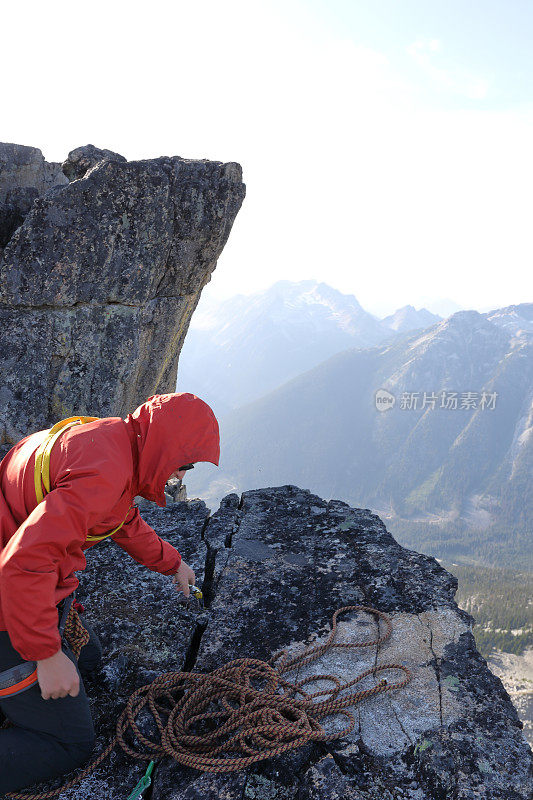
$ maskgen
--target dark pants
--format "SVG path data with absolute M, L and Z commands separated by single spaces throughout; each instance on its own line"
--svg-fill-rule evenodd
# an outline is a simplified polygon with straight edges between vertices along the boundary
M 6 792 L 17 791 L 41 781 L 57 777 L 86 764 L 91 758 L 95 741 L 95 734 L 86 693 L 81 676 L 95 668 L 101 659 L 101 646 L 97 636 L 85 619 L 85 614 L 80 614 L 81 621 L 90 634 L 90 641 L 82 648 L 78 662 L 63 636 L 62 650 L 77 667 L 80 678 L 80 690 L 78 696 L 44 700 L 38 683 L 11 698 L 0 698 L 0 725 L 3 720 L 2 712 L 15 726 L 0 730 L 0 797 Z M 21 657 L 12 646 L 7 631 L 0 631 L 0 672 L 21 663 Z

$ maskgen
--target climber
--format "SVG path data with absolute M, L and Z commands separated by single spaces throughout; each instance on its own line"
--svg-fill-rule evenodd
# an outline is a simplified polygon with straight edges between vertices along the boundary
M 59 631 L 60 612 L 79 584 L 74 572 L 86 568 L 84 551 L 105 537 L 110 538 L 139 563 L 151 570 L 171 577 L 176 589 L 187 596 L 196 576 L 171 544 L 161 539 L 141 517 L 133 499 L 138 495 L 165 507 L 165 483 L 172 477 L 180 478 L 197 462 L 219 463 L 219 430 L 215 414 L 205 402 L 191 393 L 153 395 L 126 418 L 114 417 L 78 421 L 61 431 L 51 450 L 49 462 L 49 492 L 35 478 L 36 455 L 50 431 L 32 433 L 12 447 L 0 464 L 0 710 L 12 726 L 0 729 L 0 795 L 61 775 L 88 762 L 94 747 L 95 733 L 81 674 L 95 668 L 102 651 L 98 638 L 83 616 L 81 620 L 91 637 L 81 650 L 78 661 Z M 12 667 L 36 661 L 38 681 L 14 693 L 2 688 L 2 679 Z M 39 489 L 45 497 L 37 503 Z

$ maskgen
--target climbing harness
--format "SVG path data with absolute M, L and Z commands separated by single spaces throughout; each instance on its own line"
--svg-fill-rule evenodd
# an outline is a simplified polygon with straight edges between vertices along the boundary
M 37 682 L 37 666 L 35 661 L 26 661 L 0 673 L 0 698 L 11 697 L 20 693 L 29 688 Z
M 53 446 L 62 432 L 76 425 L 91 422 L 99 419 L 95 417 L 74 416 L 65 419 L 57 423 L 51 428 L 46 436 L 37 449 L 35 457 L 35 467 L 34 478 L 37 501 L 39 503 L 44 499 L 43 484 L 46 493 L 50 493 L 50 476 L 49 472 L 50 460 L 50 456 Z
M 75 600 L 75 592 L 68 596 L 57 606 L 60 616 L 58 628 L 61 639 L 65 638 L 77 659 L 82 648 L 89 640 L 90 636 L 88 631 L 83 626 L 77 613 L 78 608 L 84 610 L 82 605 Z M 36 661 L 25 661 L 0 673 L 0 698 L 12 697 L 30 688 L 38 682 L 37 667 Z M 0 727 L 9 727 L 5 723 Z
M 345 684 L 335 675 L 313 675 L 293 683 L 282 678 L 285 673 L 312 662 L 332 648 L 354 648 L 381 644 L 392 635 L 392 624 L 387 614 L 369 606 L 355 605 L 337 609 L 333 615 L 331 632 L 326 642 L 289 659 L 287 650 L 278 651 L 268 662 L 249 658 L 236 659 L 209 673 L 176 671 L 162 674 L 151 683 L 140 687 L 131 695 L 117 721 L 115 737 L 98 757 L 75 778 L 57 789 L 38 794 L 6 793 L 6 797 L 18 800 L 45 800 L 56 797 L 92 772 L 112 751 L 118 742 L 124 751 L 138 760 L 150 762 L 145 778 L 149 779 L 152 765 L 166 756 L 185 766 L 202 771 L 225 772 L 240 770 L 251 764 L 299 747 L 311 741 L 328 742 L 348 735 L 356 725 L 355 717 L 347 709 L 364 699 L 382 692 L 403 688 L 414 676 L 406 666 L 394 663 L 375 665 Z M 335 642 L 338 614 L 359 610 L 376 615 L 385 622 L 388 630 L 376 639 L 364 642 Z M 401 669 L 407 674 L 403 680 L 392 684 L 383 679 L 371 688 L 339 695 L 365 677 L 387 669 Z M 136 725 L 135 718 L 148 705 L 161 735 L 160 743 L 149 740 Z M 319 720 L 336 715 L 347 716 L 349 724 L 340 732 L 327 735 Z M 129 726 L 146 749 L 139 753 L 125 741 L 124 734 Z M 302 687 L 319 680 L 333 682 L 334 688 L 308 693 Z M 140 797 L 148 783 L 141 778 L 129 798 Z M 330 695 L 326 699 L 314 702 L 321 695 Z M 71 607 L 68 618 L 76 611 Z M 167 717 L 165 724 L 160 714 Z
M 55 424 L 49 431 L 47 435 L 37 449 L 35 459 L 34 482 L 37 501 L 39 504 L 44 498 L 45 494 L 50 493 L 50 457 L 52 449 L 56 441 L 64 431 L 75 426 L 98 420 L 98 417 L 80 416 L 71 416 Z M 103 535 L 97 536 L 87 535 L 86 541 L 95 542 L 101 541 L 114 535 L 124 524 L 129 513 L 134 506 L 133 505 L 129 508 L 124 521 L 112 531 Z

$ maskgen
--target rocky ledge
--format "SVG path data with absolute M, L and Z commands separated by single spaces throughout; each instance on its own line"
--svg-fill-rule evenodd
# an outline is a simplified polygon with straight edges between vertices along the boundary
M 377 515 L 336 500 L 328 501 L 291 485 L 227 495 L 213 516 L 200 499 L 142 511 L 145 518 L 161 536 L 174 544 L 193 568 L 205 596 L 205 609 L 195 599 L 183 604 L 170 579 L 139 566 L 109 540 L 87 551 L 87 568 L 80 576 L 78 598 L 85 606 L 85 614 L 102 639 L 104 664 L 85 679 L 98 735 L 95 756 L 101 752 L 114 734 L 116 721 L 130 694 L 163 672 L 184 670 L 207 672 L 233 659 L 246 656 L 267 660 L 282 647 L 292 655 L 327 640 L 334 610 L 349 605 L 368 605 L 388 614 L 394 631 L 382 645 L 332 651 L 286 678 L 293 681 L 315 673 L 334 674 L 347 681 L 376 664 L 401 663 L 411 670 L 414 678 L 403 688 L 375 695 L 354 706 L 357 724 L 353 732 L 329 743 L 313 743 L 234 773 L 206 773 L 183 767 L 167 756 L 157 764 L 144 800 L 228 800 L 290 798 L 301 800 L 430 800 L 524 799 L 532 797 L 532 756 L 516 711 L 500 679 L 493 675 L 476 649 L 472 629 L 473 619 L 453 601 L 458 582 L 432 558 L 399 546 Z M 80 800 L 116 800 L 127 797 L 146 769 L 147 762 L 136 761 L 118 747 L 89 777 L 60 796 Z M 352 642 L 379 638 L 376 617 L 359 610 L 339 618 L 339 638 Z M 368 676 L 355 688 L 369 688 L 383 677 L 397 683 L 405 674 L 393 670 Z M 141 713 L 138 727 L 154 741 L 160 741 L 155 724 Z M 323 722 L 328 733 L 344 728 L 346 720 L 333 716 Z M 34 788 L 39 791 L 60 785 L 57 781 Z M 129 738 L 139 752 L 147 752 L 141 743 Z M 320 684 L 306 685 L 308 692 L 316 691 Z
M 42 430 L 75 413 L 93 416 L 124 416 L 151 395 L 175 390 L 178 359 L 190 319 L 227 240 L 245 194 L 241 167 L 238 163 L 187 159 L 177 156 L 130 161 L 121 155 L 89 144 L 71 151 L 63 164 L 47 163 L 38 148 L 0 142 L 0 431 L 0 459 L 11 446 L 32 431 Z

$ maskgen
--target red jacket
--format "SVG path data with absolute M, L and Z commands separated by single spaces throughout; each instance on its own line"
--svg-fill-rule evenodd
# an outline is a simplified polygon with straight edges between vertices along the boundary
M 112 530 L 123 521 L 137 494 L 165 507 L 164 487 L 169 475 L 184 464 L 205 461 L 219 465 L 219 431 L 217 421 L 210 407 L 191 393 L 154 395 L 125 418 L 111 417 L 73 427 L 62 433 L 52 449 L 50 464 L 51 491 L 37 505 L 34 484 L 35 450 L 49 431 L 40 431 L 24 438 L 10 450 L 0 464 L 0 630 L 7 630 L 12 644 L 24 660 L 42 660 L 55 654 L 61 648 L 56 605 L 80 585 L 73 572 L 86 568 L 84 551 L 99 542 L 86 542 L 86 535 L 101 535 Z M 111 538 L 137 561 L 153 571 L 168 575 L 175 574 L 181 562 L 180 552 L 159 537 L 140 516 L 137 507 L 128 512 L 125 524 Z

